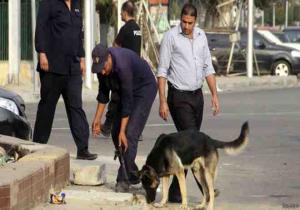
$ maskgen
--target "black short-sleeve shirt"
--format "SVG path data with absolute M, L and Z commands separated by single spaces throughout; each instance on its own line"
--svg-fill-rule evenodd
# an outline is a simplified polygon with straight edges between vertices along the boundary
M 125 25 L 121 27 L 121 28 L 117 36 L 115 41 L 118 46 L 129 49 L 135 51 L 140 57 L 141 43 L 141 33 L 139 25 L 132 19 L 125 23 Z

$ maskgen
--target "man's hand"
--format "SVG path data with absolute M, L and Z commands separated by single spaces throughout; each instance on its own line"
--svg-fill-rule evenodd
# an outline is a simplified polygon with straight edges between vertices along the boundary
M 166 101 L 162 101 L 164 102 L 160 102 L 159 113 L 160 117 L 164 120 L 167 121 L 167 120 L 169 113 L 169 109 L 168 105 Z
M 83 76 L 85 76 L 86 70 L 85 59 L 84 58 L 80 58 L 80 69 L 82 73 Z
M 216 82 L 216 78 L 215 78 L 214 74 L 212 74 L 206 77 L 206 79 L 207 83 L 211 93 L 212 98 L 211 99 L 211 108 L 213 112 L 213 115 L 216 116 L 220 111 L 220 107 L 219 100 L 217 92 Z
M 98 137 L 96 136 L 100 135 L 101 131 L 101 125 L 100 120 L 97 120 L 95 118 L 92 124 L 92 132 L 94 137 Z
M 49 66 L 47 57 L 45 53 L 39 53 L 39 59 L 40 67 L 42 70 L 47 72 L 48 70 L 49 72 Z
M 213 115 L 216 116 L 220 111 L 220 107 L 219 100 L 217 95 L 213 96 L 212 95 L 211 102 L 211 107 L 213 111 Z
M 119 146 L 123 146 L 124 150 L 125 153 L 128 148 L 128 142 L 125 132 L 122 132 L 122 130 L 119 134 Z

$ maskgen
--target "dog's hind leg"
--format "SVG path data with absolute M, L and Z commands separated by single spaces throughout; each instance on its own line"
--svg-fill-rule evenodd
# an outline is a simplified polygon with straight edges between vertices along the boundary
M 213 210 L 214 204 L 214 196 L 215 198 L 214 191 L 214 182 L 213 178 L 211 174 L 207 169 L 205 172 L 205 178 L 207 182 L 209 197 L 208 201 L 208 205 L 207 210 Z
M 210 160 L 207 164 L 207 166 L 209 169 L 209 171 L 212 176 L 213 185 L 215 185 L 218 169 L 217 166 L 219 158 L 218 152 L 216 151 L 210 155 Z M 220 192 L 218 189 L 214 189 L 214 196 L 215 198 L 219 196 Z
M 204 195 L 204 194 L 201 184 L 195 176 L 195 175 L 196 174 L 192 173 L 195 180 L 200 191 L 201 191 L 202 195 Z
M 208 186 L 207 182 L 205 178 L 205 173 L 204 166 L 200 163 L 196 163 L 192 168 L 192 172 L 194 176 L 201 185 L 202 187 L 203 194 L 203 198 L 200 204 L 196 206 L 196 209 L 205 209 L 207 201 L 207 200 L 209 197 L 209 193 Z
M 186 182 L 184 169 L 179 169 L 181 170 L 177 173 L 176 174 L 177 179 L 178 179 L 181 195 L 182 199 L 182 203 L 180 207 L 182 209 L 187 209 L 187 197 Z

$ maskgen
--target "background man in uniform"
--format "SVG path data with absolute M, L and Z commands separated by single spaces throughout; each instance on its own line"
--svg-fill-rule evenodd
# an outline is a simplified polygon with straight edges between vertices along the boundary
M 82 40 L 82 18 L 78 0 L 44 0 L 40 2 L 37 20 L 35 39 L 36 50 L 39 56 L 39 60 L 37 70 L 40 74 L 41 89 L 40 90 L 41 98 L 38 107 L 33 137 L 33 142 L 43 143 L 47 143 L 51 132 L 56 105 L 61 94 L 63 97 L 72 134 L 77 147 L 77 158 L 92 160 L 97 158 L 97 154 L 91 154 L 88 149 L 89 127 L 84 110 L 82 108 L 82 76 L 85 72 L 84 50 Z
M 202 91 L 202 86 L 205 78 L 209 87 L 211 94 L 211 106 L 213 110 L 213 115 L 216 115 L 220 109 L 216 86 L 216 82 L 214 74 L 215 72 L 212 64 L 211 57 L 204 31 L 195 26 L 197 15 L 197 9 L 191 4 L 187 3 L 183 7 L 181 14 L 181 24 L 171 29 L 165 34 L 160 47 L 160 61 L 158 69 L 159 96 L 160 100 L 159 114 L 165 121 L 170 113 L 178 131 L 189 129 L 193 129 L 200 130 L 203 116 L 203 109 L 204 103 Z M 170 187 L 169 194 L 169 202 L 181 202 L 181 196 L 177 180 L 175 176 Z M 168 79 L 168 98 L 165 97 L 165 87 Z
M 133 2 L 131 1 L 128 1 L 124 2 L 121 8 L 121 15 L 122 21 L 126 22 L 125 23 L 121 28 L 115 40 L 114 45 L 116 47 L 121 47 L 126 48 L 132 50 L 138 54 L 140 57 L 141 45 L 141 33 L 140 28 L 137 23 L 136 23 L 134 18 L 135 12 L 135 6 Z M 104 123 L 101 127 L 101 131 L 104 136 L 109 136 L 111 131 L 111 127 L 113 122 L 114 115 L 114 111 L 116 106 L 119 101 L 119 97 L 116 92 L 112 92 L 111 96 L 111 100 L 108 106 L 108 109 L 106 115 L 106 119 Z

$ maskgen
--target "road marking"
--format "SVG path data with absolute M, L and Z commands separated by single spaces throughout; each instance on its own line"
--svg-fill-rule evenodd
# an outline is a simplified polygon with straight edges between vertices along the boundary
M 249 116 L 257 116 L 255 115 L 264 116 L 272 116 L 277 115 L 275 116 L 286 115 L 299 115 L 300 113 L 300 112 L 265 112 L 261 113 L 251 112 L 253 113 L 249 112 L 251 113 L 221 113 L 218 115 L 237 115 L 244 116 L 242 115 Z
M 293 115 L 300 115 L 300 112 L 266 112 L 258 113 L 250 112 L 248 113 L 220 113 L 219 116 L 276 116 Z M 167 127 L 174 126 L 174 124 L 172 123 L 154 123 L 152 124 L 146 124 L 146 127 Z M 54 130 L 68 130 L 71 128 L 67 127 L 59 127 L 55 128 L 55 127 L 51 129 Z M 57 121 L 67 121 L 67 118 L 58 118 L 54 120 Z
M 173 126 L 175 125 L 171 123 L 169 124 L 164 123 L 162 124 L 146 124 L 146 127 L 164 127 Z M 52 128 L 52 130 L 70 130 L 70 128 L 68 127 L 66 127 L 54 128 L 56 127 Z

